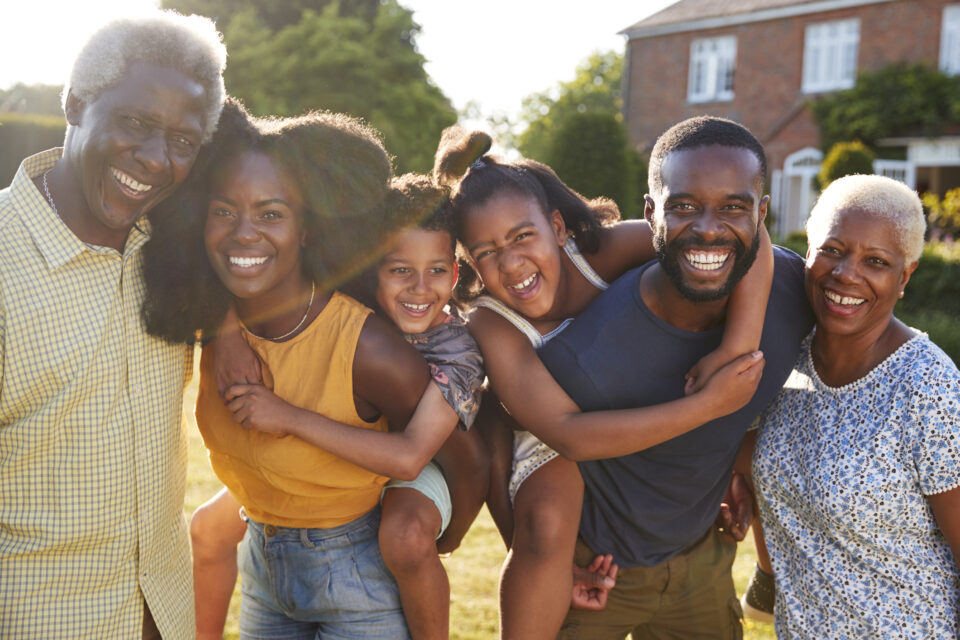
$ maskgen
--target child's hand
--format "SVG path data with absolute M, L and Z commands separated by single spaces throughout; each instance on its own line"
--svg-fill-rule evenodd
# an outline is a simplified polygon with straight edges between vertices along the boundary
M 734 473 L 717 517 L 715 524 L 720 532 L 732 538 L 734 542 L 742 541 L 745 537 L 753 517 L 753 495 L 743 476 L 739 473 Z
M 227 408 L 232 412 L 234 421 L 240 424 L 246 429 L 251 429 L 263 432 L 284 435 L 290 433 L 289 426 L 295 424 L 294 414 L 298 410 L 262 385 L 253 385 L 237 384 L 229 387 L 226 391 Z
M 255 353 L 243 338 L 239 330 L 221 331 L 214 344 L 214 368 L 217 387 L 222 400 L 227 403 L 227 391 L 230 386 L 240 384 L 262 384 L 261 364 Z
M 591 564 L 586 567 L 580 567 L 574 564 L 573 569 L 574 586 L 571 601 L 571 607 L 575 609 L 594 610 L 603 610 L 606 605 L 609 592 L 615 586 L 618 567 L 612 560 L 612 554 L 597 555 Z
M 723 367 L 707 380 L 704 388 L 700 393 L 707 394 L 712 401 L 717 417 L 727 415 L 736 411 L 745 406 L 753 396 L 759 383 L 765 362 L 761 351 L 755 351 L 737 358 Z
M 719 370 L 724 366 L 734 360 L 737 354 L 724 352 L 722 346 L 712 351 L 700 359 L 685 375 L 686 382 L 684 391 L 685 395 L 690 395 L 701 390 L 705 387 L 708 380 Z

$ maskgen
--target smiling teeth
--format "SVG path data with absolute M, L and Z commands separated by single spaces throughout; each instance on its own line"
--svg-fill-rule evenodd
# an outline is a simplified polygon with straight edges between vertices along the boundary
M 536 278 L 536 274 L 533 274 L 523 281 L 515 285 L 511 285 L 511 288 L 518 290 L 524 289 L 532 284 Z
M 695 267 L 702 270 L 716 270 L 722 267 L 730 253 L 698 252 L 689 252 L 685 254 L 686 260 Z
M 231 256 L 229 259 L 230 264 L 242 267 L 250 267 L 263 264 L 267 261 L 268 257 L 239 257 Z
M 865 302 L 865 299 L 846 296 L 842 296 L 826 289 L 825 293 L 826 297 L 833 302 L 841 305 L 856 306 Z
M 114 176 L 120 183 L 134 191 L 141 193 L 144 193 L 152 189 L 152 186 L 141 183 L 131 177 L 127 174 L 122 172 L 117 169 L 111 169 Z
M 402 302 L 401 305 L 406 308 L 419 312 L 427 310 L 431 306 L 429 303 L 425 304 L 415 304 Z

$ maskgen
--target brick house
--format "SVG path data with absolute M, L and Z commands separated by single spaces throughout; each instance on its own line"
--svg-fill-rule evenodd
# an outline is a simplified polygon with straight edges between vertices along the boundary
M 639 149 L 648 151 L 659 134 L 674 123 L 691 115 L 710 114 L 731 118 L 748 126 L 767 148 L 774 231 L 778 236 L 802 228 L 815 196 L 813 179 L 820 167 L 819 132 L 806 101 L 823 93 L 853 87 L 857 72 L 878 69 L 897 61 L 919 62 L 953 73 L 960 73 L 960 2 L 939 0 L 681 0 L 620 32 L 628 37 L 624 76 L 624 114 L 630 140 Z M 900 160 L 876 161 L 875 171 L 906 181 L 909 186 L 942 194 L 960 184 L 960 137 L 908 138 L 880 141 L 881 145 L 899 148 Z

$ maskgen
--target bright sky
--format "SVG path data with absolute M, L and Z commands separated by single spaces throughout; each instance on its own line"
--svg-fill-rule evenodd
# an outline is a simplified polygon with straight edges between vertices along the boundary
M 616 32 L 670 4 L 672 0 L 497 0 L 470 3 L 464 0 L 400 0 L 401 4 L 413 10 L 422 30 L 417 45 L 428 61 L 427 71 L 459 110 L 475 100 L 484 115 L 499 113 L 515 114 L 524 96 L 547 89 L 559 82 L 573 77 L 575 66 L 595 50 L 624 49 L 625 39 Z M 30 0 L 4 3 L 3 14 L 4 31 L 0 43 L 0 88 L 7 88 L 16 82 L 62 84 L 75 52 L 88 32 L 109 18 L 156 5 L 154 0 Z

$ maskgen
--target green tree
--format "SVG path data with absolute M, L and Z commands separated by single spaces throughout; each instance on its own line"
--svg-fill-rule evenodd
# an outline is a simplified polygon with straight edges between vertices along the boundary
M 826 151 L 838 142 L 856 139 L 872 147 L 877 140 L 888 137 L 910 135 L 934 136 L 942 134 L 946 125 L 960 119 L 960 77 L 949 76 L 940 71 L 917 64 L 910 65 L 899 63 L 874 71 L 860 74 L 854 87 L 822 97 L 812 102 L 811 109 L 820 129 L 822 149 Z
M 177 0 L 185 10 L 231 11 L 219 21 L 229 53 L 225 78 L 228 92 L 242 99 L 250 110 L 259 115 L 295 115 L 314 108 L 339 111 L 362 117 L 383 133 L 387 147 L 396 157 L 399 171 L 427 171 L 432 167 L 433 155 L 442 129 L 456 121 L 456 113 L 449 101 L 424 72 L 424 57 L 416 50 L 415 40 L 420 28 L 413 20 L 413 14 L 393 0 L 336 0 L 305 2 L 282 0 L 265 16 L 267 3 L 241 0 L 235 3 L 222 0 Z M 302 8 L 295 21 L 292 16 L 298 4 Z
M 514 142 L 524 156 L 543 161 L 551 152 L 551 138 L 563 125 L 565 120 L 575 114 L 592 113 L 606 113 L 621 122 L 621 80 L 623 65 L 623 55 L 613 51 L 593 53 L 577 67 L 573 79 L 559 84 L 556 88 L 529 96 L 523 100 L 519 123 L 526 126 Z
M 860 141 L 839 142 L 832 146 L 821 164 L 821 168 L 817 176 L 818 186 L 822 190 L 835 180 L 848 175 L 859 174 L 872 174 L 875 154 Z
M 612 114 L 602 111 L 575 113 L 566 118 L 553 136 L 550 149 L 544 161 L 555 170 L 560 178 L 572 188 L 589 198 L 605 196 L 617 202 L 624 218 L 637 217 L 642 213 L 640 198 L 643 192 L 641 181 L 646 184 L 642 161 L 638 153 L 629 146 L 623 125 Z

